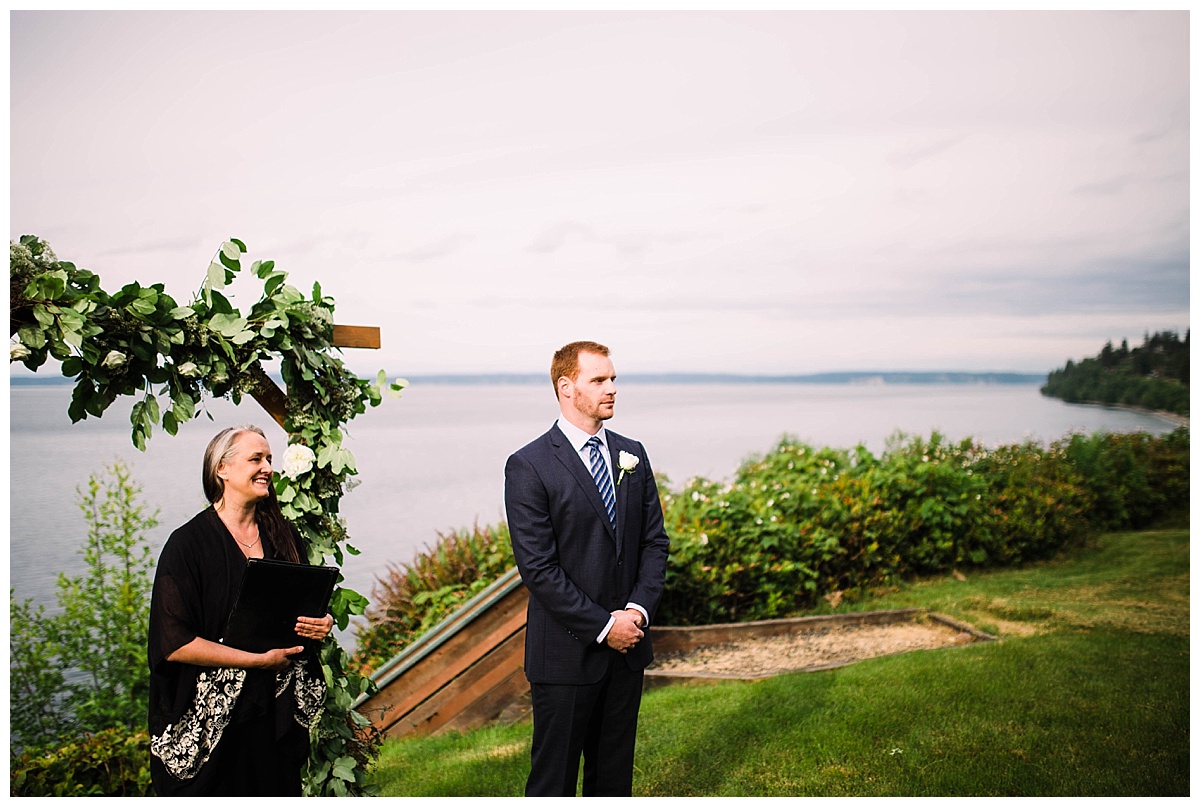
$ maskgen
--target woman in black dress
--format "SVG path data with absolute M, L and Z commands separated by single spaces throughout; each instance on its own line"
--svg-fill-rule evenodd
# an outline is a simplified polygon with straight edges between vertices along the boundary
M 273 487 L 270 447 L 262 431 L 251 425 L 222 430 L 210 443 L 204 456 L 203 487 L 210 506 L 172 534 L 165 544 L 155 574 L 149 628 L 151 774 L 158 795 L 301 795 L 301 769 L 309 753 L 309 731 L 324 702 L 325 687 L 319 659 L 299 642 L 299 638 L 322 641 L 332 631 L 333 617 L 300 618 L 296 625 L 297 645 L 254 654 L 218 643 L 249 558 L 269 558 L 308 563 L 300 535 L 283 517 Z

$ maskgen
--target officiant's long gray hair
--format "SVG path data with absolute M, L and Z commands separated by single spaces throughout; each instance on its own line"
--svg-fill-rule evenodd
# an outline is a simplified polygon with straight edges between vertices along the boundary
M 224 480 L 219 477 L 217 472 L 221 465 L 232 457 L 237 451 L 238 438 L 244 433 L 252 432 L 266 439 L 265 433 L 257 426 L 248 424 L 224 429 L 212 438 L 205 451 L 202 470 L 202 483 L 206 499 L 214 506 L 223 499 L 225 490 Z M 259 527 L 260 537 L 265 537 L 272 547 L 276 558 L 296 562 L 300 560 L 298 543 L 293 529 L 282 514 L 273 483 L 268 486 L 268 495 L 256 503 L 255 520 Z

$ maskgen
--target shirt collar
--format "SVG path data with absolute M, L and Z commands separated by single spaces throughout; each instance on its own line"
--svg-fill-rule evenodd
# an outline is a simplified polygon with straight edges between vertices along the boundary
M 568 440 L 577 452 L 582 451 L 586 443 L 593 435 L 588 434 L 571 423 L 564 418 L 560 417 L 556 422 L 559 429 L 566 436 Z M 602 445 L 607 451 L 607 434 L 602 424 L 600 429 L 595 436 L 599 438 Z

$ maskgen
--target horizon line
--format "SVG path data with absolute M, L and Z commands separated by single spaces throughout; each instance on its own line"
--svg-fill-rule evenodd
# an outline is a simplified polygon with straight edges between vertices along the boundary
M 1049 373 L 1024 373 L 1012 371 L 831 371 L 805 374 L 754 374 L 683 372 L 621 374 L 617 380 L 633 383 L 690 384 L 694 383 L 763 384 L 798 383 L 861 384 L 932 383 L 958 383 L 1013 384 L 1036 383 L 1047 380 Z M 444 384 L 492 383 L 497 384 L 532 384 L 547 383 L 547 373 L 465 372 L 432 372 L 403 375 L 386 373 L 391 380 L 403 376 L 409 383 Z M 10 381 L 19 385 L 68 384 L 75 382 L 73 378 L 59 375 L 40 375 L 26 372 L 10 373 Z M 268 374 L 279 380 L 279 373 L 269 370 Z

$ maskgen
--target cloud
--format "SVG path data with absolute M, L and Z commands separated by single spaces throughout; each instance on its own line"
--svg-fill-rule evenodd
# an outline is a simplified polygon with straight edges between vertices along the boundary
M 617 254 L 627 257 L 643 255 L 656 245 L 675 245 L 698 240 L 702 236 L 690 233 L 653 234 L 646 232 L 630 232 L 619 234 L 601 234 L 594 228 L 578 222 L 568 221 L 551 225 L 538 234 L 526 248 L 528 252 L 541 255 L 550 255 L 577 245 L 597 245 L 610 248 Z M 751 205 L 751 212 L 762 207 Z
M 397 254 L 396 258 L 402 261 L 410 263 L 424 263 L 448 256 L 457 252 L 471 240 L 469 236 L 459 233 L 454 233 L 436 241 L 430 242 L 415 249 Z
M 896 152 L 888 156 L 887 162 L 895 167 L 903 169 L 912 169 L 927 160 L 941 155 L 967 139 L 967 134 L 959 134 L 925 145 Z
M 674 369 L 737 369 L 770 354 L 805 355 L 815 338 L 825 367 L 863 363 L 868 350 L 928 350 L 913 362 L 987 361 L 1000 370 L 1017 334 L 1054 332 L 1040 349 L 1060 364 L 1065 329 L 1086 338 L 1128 322 L 1175 328 L 1188 316 L 1190 243 L 1188 14 L 1179 12 L 935 12 L 231 13 L 14 13 L 12 19 L 10 228 L 46 237 L 59 255 L 119 283 L 133 279 L 193 290 L 217 245 L 231 234 L 247 241 L 255 258 L 273 258 L 299 289 L 318 281 L 338 302 L 338 321 L 381 324 L 404 366 L 467 368 L 495 350 L 495 371 L 521 370 L 524 346 L 574 337 L 580 299 L 604 313 L 604 326 Z M 889 343 L 901 322 L 908 345 Z M 1037 360 L 1031 337 L 1019 360 Z M 678 346 L 704 344 L 711 357 Z
M 131 255 L 140 255 L 193 250 L 201 245 L 198 237 L 181 236 L 173 238 L 167 238 L 131 243 L 105 249 L 96 254 L 100 257 L 115 257 Z

